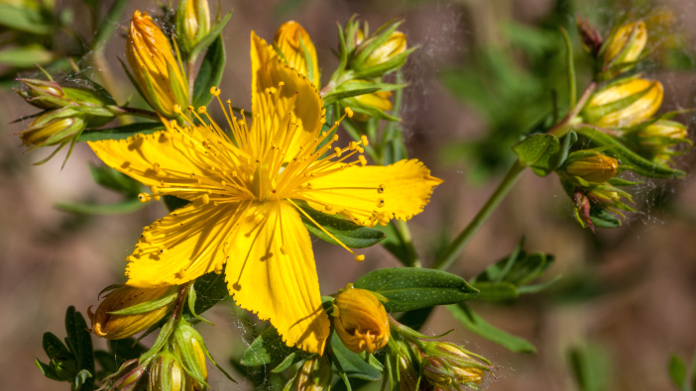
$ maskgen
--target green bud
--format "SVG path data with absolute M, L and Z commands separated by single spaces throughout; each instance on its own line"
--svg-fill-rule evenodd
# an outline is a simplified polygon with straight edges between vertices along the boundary
M 37 107 L 44 109 L 54 109 L 69 106 L 81 106 L 102 107 L 112 103 L 93 91 L 85 89 L 63 87 L 58 83 L 54 81 L 48 81 L 33 79 L 16 79 L 27 87 L 20 89 L 13 89 L 29 103 Z
M 104 378 L 101 382 L 101 386 L 98 391 L 139 391 L 145 388 L 147 377 L 147 365 L 146 363 L 140 364 L 137 359 L 125 361 L 116 372 Z
M 172 348 L 181 359 L 183 364 L 189 373 L 193 374 L 195 378 L 193 378 L 187 374 L 187 390 L 194 391 L 204 390 L 207 379 L 206 356 L 206 348 L 203 340 L 199 333 L 188 323 L 182 319 L 174 331 L 173 336 Z
M 491 365 L 489 361 L 464 349 L 460 346 L 445 342 L 431 342 L 426 344 L 422 353 L 423 357 L 422 362 L 424 378 L 433 386 L 445 389 L 458 389 L 454 387 L 469 386 L 474 386 L 482 381 L 485 373 L 491 369 Z
M 572 154 L 568 157 L 568 161 L 564 166 L 564 170 L 567 175 L 578 177 L 587 182 L 596 183 L 603 183 L 615 176 L 617 173 L 619 166 L 617 159 L 596 152 L 592 152 L 580 151 L 582 152 Z
M 175 26 L 177 42 L 181 50 L 185 53 L 190 53 L 196 45 L 203 38 L 210 32 L 211 25 L 209 7 L 207 0 L 181 0 L 178 5 L 175 18 Z
M 613 78 L 618 74 L 629 70 L 635 66 L 635 62 L 640 58 L 641 54 L 647 43 L 648 35 L 645 23 L 642 20 L 637 22 L 628 23 L 621 26 L 613 32 L 611 36 L 605 41 L 602 70 L 604 79 Z
M 304 363 L 293 379 L 291 390 L 296 391 L 326 391 L 331 384 L 332 376 L 331 365 L 326 357 L 327 356 L 316 356 L 305 361 Z
M 31 149 L 39 147 L 59 145 L 68 142 L 81 133 L 85 128 L 87 123 L 83 117 L 79 115 L 76 111 L 69 108 L 63 108 L 46 112 L 33 121 L 26 129 L 19 133 L 21 139 L 26 147 Z
M 404 65 L 409 55 L 415 48 L 408 49 L 407 39 L 404 33 L 395 30 L 402 22 L 390 23 L 380 28 L 375 34 L 368 36 L 367 24 L 361 31 L 357 26 L 359 22 L 355 21 L 351 18 L 346 28 L 346 34 L 351 36 L 347 41 L 347 46 L 354 45 L 355 48 L 349 61 L 349 67 L 354 73 L 354 78 L 369 78 L 381 76 L 396 70 Z
M 149 375 L 148 391 L 186 391 L 186 373 L 180 364 L 178 359 L 174 354 L 167 350 L 163 350 L 155 358 L 150 366 Z
M 687 126 L 678 122 L 669 120 L 658 120 L 653 123 L 627 136 L 629 140 L 636 144 L 641 155 L 657 163 L 670 163 L 672 160 L 672 156 L 680 154 L 684 152 L 676 151 L 673 147 L 679 144 L 693 144 L 688 138 Z

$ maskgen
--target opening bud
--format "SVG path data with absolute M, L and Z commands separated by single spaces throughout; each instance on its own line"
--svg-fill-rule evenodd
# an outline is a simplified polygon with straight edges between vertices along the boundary
M 331 365 L 326 356 L 315 356 L 307 360 L 306 360 L 293 379 L 291 390 L 296 391 L 323 391 L 328 389 L 331 384 L 332 376 Z
M 482 381 L 484 376 L 492 367 L 488 360 L 469 351 L 460 346 L 445 342 L 432 342 L 426 344 L 423 351 L 421 353 L 422 357 L 423 375 L 426 381 L 433 386 L 445 389 L 458 389 L 464 386 L 474 386 Z
M 178 5 L 175 17 L 175 26 L 177 42 L 180 48 L 186 53 L 190 53 L 196 45 L 202 39 L 210 32 L 211 25 L 210 16 L 209 5 L 207 0 L 181 0 Z
M 603 71 L 609 72 L 609 77 L 612 77 L 631 68 L 640 57 L 642 52 L 646 45 L 648 37 L 646 26 L 643 21 L 639 21 L 625 24 L 616 29 L 606 42 L 606 47 L 603 57 Z
M 320 84 L 320 74 L 315 46 L 306 30 L 298 23 L 294 21 L 288 21 L 279 27 L 275 34 L 273 43 L 274 47 L 288 65 L 306 77 L 319 89 Z
M 203 340 L 199 333 L 188 323 L 181 319 L 174 332 L 173 337 L 172 348 L 181 359 L 182 364 L 187 371 L 187 390 L 204 390 L 207 379 L 206 356 L 206 348 Z M 194 377 L 189 376 L 193 373 Z
M 572 176 L 578 177 L 588 182 L 595 183 L 603 183 L 615 176 L 617 173 L 619 166 L 617 159 L 598 153 L 579 152 L 577 156 L 570 155 L 568 163 L 564 167 L 565 173 Z
M 161 319 L 174 307 L 178 288 L 174 286 L 161 288 L 144 289 L 127 286 L 122 286 L 109 293 L 99 305 L 95 313 L 88 310 L 92 325 L 92 332 L 99 337 L 116 340 L 129 337 L 150 327 Z
M 390 329 L 388 317 L 385 308 L 377 297 L 371 291 L 354 288 L 350 283 L 344 290 L 340 291 L 334 303 L 334 325 L 336 333 L 347 348 L 356 353 L 367 352 L 374 353 L 388 343 L 390 335 Z
M 633 126 L 648 119 L 660 108 L 663 98 L 663 85 L 659 82 L 636 78 L 628 78 L 610 84 L 604 88 L 594 93 L 589 102 L 581 114 L 587 122 L 606 128 L 625 128 Z
M 186 385 L 186 374 L 180 363 L 180 359 L 168 350 L 163 350 L 154 359 L 150 368 L 149 378 L 148 391 L 183 391 L 187 390 Z

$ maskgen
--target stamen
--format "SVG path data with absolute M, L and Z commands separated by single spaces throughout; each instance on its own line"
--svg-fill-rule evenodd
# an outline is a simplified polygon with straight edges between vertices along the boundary
M 364 255 L 357 255 L 354 251 L 349 248 L 342 242 L 329 232 L 322 226 L 318 223 L 306 212 L 301 208 L 294 203 L 293 201 L 289 199 L 285 199 L 290 203 L 316 226 L 323 232 L 332 239 L 345 249 L 354 255 L 357 262 L 364 260 Z M 361 258 L 360 260 L 357 258 Z

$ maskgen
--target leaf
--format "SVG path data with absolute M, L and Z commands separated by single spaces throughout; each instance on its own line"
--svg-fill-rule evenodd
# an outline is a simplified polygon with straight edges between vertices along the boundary
M 63 378 L 56 373 L 49 365 L 45 364 L 39 360 L 37 359 L 36 358 L 35 363 L 40 370 L 43 375 L 48 378 L 52 380 L 59 381 L 64 381 L 67 380 Z
M 610 362 L 604 351 L 597 345 L 590 345 L 585 348 L 574 347 L 570 352 L 570 363 L 577 383 L 581 391 L 605 391 L 609 390 L 609 374 Z
M 293 352 L 285 358 L 282 362 L 271 371 L 273 373 L 279 373 L 290 367 L 291 365 L 295 363 L 295 359 L 298 354 L 296 353 L 298 352 Z
M 53 30 L 53 26 L 44 16 L 41 10 L 28 7 L 18 7 L 11 5 L 11 3 L 0 4 L 0 25 L 11 29 L 18 30 L 34 34 L 45 35 L 50 34 Z
M 115 359 L 113 354 L 102 350 L 98 350 L 94 352 L 94 356 L 96 361 L 105 373 L 111 374 L 117 371 L 119 367 Z
M 428 319 L 435 307 L 426 307 L 418 309 L 409 311 L 404 313 L 399 317 L 397 319 L 400 323 L 413 329 L 417 331 L 426 323 Z
M 65 325 L 68 337 L 68 346 L 75 355 L 79 370 L 85 370 L 90 373 L 95 373 L 95 369 L 93 353 L 93 348 L 91 339 L 91 335 L 87 330 L 87 325 L 81 313 L 76 311 L 74 306 L 69 306 L 66 313 Z M 94 377 L 90 377 L 85 379 L 78 391 L 92 391 L 94 387 Z
M 213 41 L 220 37 L 222 31 L 231 18 L 232 16 L 232 11 L 229 11 L 222 19 L 214 24 L 211 29 L 209 33 L 198 42 L 198 43 L 193 49 L 190 55 L 192 57 L 196 57 L 204 50 L 213 43 Z
M 219 35 L 213 42 L 207 51 L 204 57 L 194 83 L 193 100 L 194 107 L 207 106 L 214 97 L 210 92 L 211 87 L 218 87 L 221 81 L 226 61 L 226 55 L 222 35 Z
M 462 303 L 457 305 L 451 305 L 445 306 L 455 318 L 471 331 L 514 352 L 521 353 L 536 353 L 536 348 L 533 344 L 522 338 L 515 336 L 503 331 L 488 323 L 469 308 L 469 307 Z
M 359 355 L 349 350 L 345 347 L 336 333 L 333 333 L 331 342 L 334 355 L 339 362 L 342 369 L 348 377 L 372 381 L 378 381 L 381 376 L 381 372 L 375 368 Z
M 171 195 L 164 195 L 162 199 L 165 205 L 170 212 L 185 206 L 189 204 L 191 202 L 190 201 Z
M 12 67 L 21 68 L 31 67 L 35 64 L 43 65 L 51 62 L 54 58 L 54 54 L 40 45 L 29 45 L 29 46 L 13 48 L 0 51 L 0 64 Z
M 306 205 L 298 204 L 304 213 L 300 213 L 303 223 L 310 233 L 319 238 L 331 244 L 339 244 L 316 226 L 318 224 L 348 247 L 353 248 L 365 248 L 376 244 L 385 239 L 385 234 L 379 230 L 358 225 L 344 218 L 338 216 L 321 213 Z
M 129 196 L 137 196 L 141 190 L 141 186 L 139 182 L 124 174 L 106 165 L 98 166 L 90 163 L 89 168 L 93 179 L 100 185 L 104 187 Z
M 141 134 L 151 134 L 159 130 L 164 130 L 165 126 L 158 122 L 143 122 L 111 128 L 87 131 L 83 132 L 77 140 L 82 142 L 106 140 L 122 140 L 140 133 Z
M 375 228 L 383 232 L 387 236 L 380 244 L 406 266 L 413 266 L 417 257 L 404 242 L 404 238 L 403 237 L 395 226 L 395 221 L 391 221 L 387 226 L 376 225 Z
M 680 170 L 672 169 L 664 165 L 655 163 L 648 160 L 633 152 L 618 140 L 600 131 L 586 127 L 575 130 L 577 133 L 591 140 L 593 144 L 600 146 L 610 146 L 606 151 L 619 159 L 623 165 L 631 166 L 631 170 L 643 176 L 654 178 L 678 178 L 683 177 L 686 173 Z
M 130 213 L 138 210 L 147 205 L 136 198 L 132 199 L 128 199 L 117 203 L 104 205 L 98 205 L 74 203 L 59 203 L 55 204 L 56 208 L 64 211 L 81 214 L 94 215 L 105 215 Z
M 475 298 L 479 291 L 470 285 L 462 278 L 456 275 L 435 269 L 409 268 L 400 268 L 385 268 L 373 271 L 363 276 L 355 282 L 354 287 L 365 289 L 381 294 L 390 301 L 383 303 L 388 312 L 401 312 L 439 305 L 457 303 Z
M 513 146 L 512 148 L 514 152 L 518 157 L 521 163 L 530 167 L 537 175 L 544 177 L 553 171 L 558 160 L 560 148 L 560 141 L 554 136 L 550 134 L 536 134 L 528 137 Z
M 177 299 L 179 292 L 175 291 L 170 294 L 158 299 L 145 302 L 141 303 L 122 309 L 115 311 L 107 312 L 108 314 L 113 315 L 132 315 L 146 313 L 165 306 L 173 302 Z
M 50 332 L 46 332 L 43 336 L 43 348 L 50 360 L 57 358 L 68 358 L 72 356 L 68 349 L 59 338 Z
M 253 366 L 264 365 L 279 361 L 285 358 L 296 349 L 288 347 L 282 339 L 275 327 L 270 326 L 256 338 L 242 356 L 240 363 L 245 366 Z
M 670 358 L 669 365 L 669 374 L 673 384 L 677 386 L 680 390 L 684 391 L 688 391 L 687 372 L 686 366 L 683 360 L 677 355 L 673 354 Z
M 482 282 L 472 285 L 476 288 L 480 290 L 480 292 L 476 299 L 489 300 L 511 300 L 516 298 L 519 296 L 516 286 L 509 282 L 493 283 Z
M 194 286 L 196 294 L 195 312 L 200 315 L 214 306 L 214 305 L 228 297 L 227 285 L 225 281 L 225 272 L 218 274 L 214 272 L 210 272 L 196 279 Z

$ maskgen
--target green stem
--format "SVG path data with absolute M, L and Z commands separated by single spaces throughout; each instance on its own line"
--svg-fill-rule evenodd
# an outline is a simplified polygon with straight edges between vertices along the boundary
M 573 51 L 572 44 L 569 36 L 566 30 L 561 26 L 561 31 L 563 35 L 566 51 L 566 62 L 568 75 L 569 95 L 570 103 L 569 107 L 574 108 L 576 104 L 577 93 L 574 64 Z
M 91 44 L 92 50 L 103 51 L 104 47 L 113 34 L 116 30 L 124 12 L 130 0 L 117 0 L 112 6 L 103 20 L 99 23 L 99 27 L 95 34 L 94 38 Z
M 521 162 L 517 161 L 510 169 L 498 187 L 474 218 L 459 235 L 448 247 L 444 253 L 435 261 L 433 268 L 443 270 L 447 269 L 457 258 L 473 235 L 479 230 L 511 189 L 519 178 L 525 167 Z
M 414 245 L 412 240 L 412 236 L 408 225 L 406 221 L 396 220 L 395 227 L 399 233 L 401 241 L 408 253 L 408 259 L 411 267 L 422 267 L 422 264 Z
M 194 78 L 195 67 L 197 55 L 192 55 L 187 61 L 187 74 L 189 85 L 189 103 L 193 105 L 194 90 L 195 76 Z

